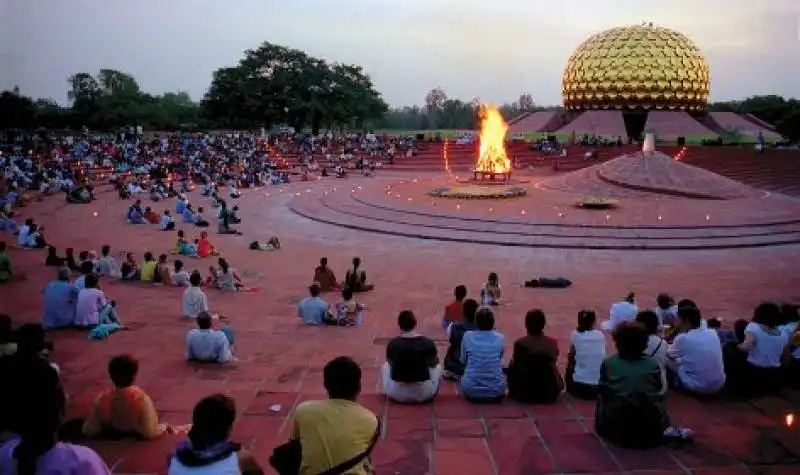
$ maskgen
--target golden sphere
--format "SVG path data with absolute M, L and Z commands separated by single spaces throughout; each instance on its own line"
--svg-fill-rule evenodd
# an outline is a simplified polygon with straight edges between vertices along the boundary
M 708 63 L 696 45 L 683 34 L 669 29 L 651 26 L 629 26 L 615 28 L 593 35 L 578 47 L 569 59 L 562 78 L 562 95 L 564 106 L 567 110 L 611 109 L 630 110 L 666 109 L 671 110 L 700 111 L 706 108 L 710 87 L 710 71 Z

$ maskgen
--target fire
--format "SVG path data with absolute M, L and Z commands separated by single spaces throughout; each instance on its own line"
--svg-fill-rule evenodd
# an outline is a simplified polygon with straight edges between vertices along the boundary
M 480 126 L 480 145 L 478 161 L 475 166 L 475 171 L 491 173 L 508 173 L 511 169 L 511 163 L 507 156 L 505 148 L 505 138 L 508 127 L 496 106 L 482 105 L 479 110 Z

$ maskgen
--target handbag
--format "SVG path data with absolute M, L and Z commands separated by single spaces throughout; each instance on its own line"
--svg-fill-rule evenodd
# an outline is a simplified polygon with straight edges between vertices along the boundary
M 290 441 L 275 448 L 269 460 L 270 466 L 276 470 L 279 475 L 295 475 L 299 474 L 302 461 L 302 447 L 301 442 L 297 439 L 291 439 Z M 376 429 L 366 449 L 357 455 L 318 475 L 340 475 L 353 468 L 367 458 L 371 454 L 380 436 L 381 428 L 379 419 Z

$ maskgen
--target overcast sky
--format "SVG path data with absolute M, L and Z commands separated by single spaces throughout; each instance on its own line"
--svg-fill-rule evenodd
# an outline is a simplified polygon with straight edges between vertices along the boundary
M 712 100 L 726 100 L 771 93 L 800 98 L 800 0 L 287 0 L 141 0 L 126 2 L 115 0 L 0 0 L 0 90 L 18 85 L 25 94 L 66 102 L 67 76 L 80 71 L 95 73 L 102 68 L 117 69 L 134 75 L 145 92 L 187 91 L 194 99 L 201 99 L 216 68 L 237 64 L 244 50 L 266 41 L 298 48 L 325 59 L 362 65 L 391 105 L 421 104 L 427 91 L 439 85 L 449 96 L 500 103 L 515 100 L 523 91 L 531 94 L 537 104 L 560 104 L 560 77 L 570 52 L 590 35 L 611 27 L 648 21 L 686 33 L 708 57 L 712 72 Z

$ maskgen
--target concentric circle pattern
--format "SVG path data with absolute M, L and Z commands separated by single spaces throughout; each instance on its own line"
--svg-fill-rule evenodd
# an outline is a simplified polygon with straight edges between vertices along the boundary
M 661 109 L 699 111 L 706 109 L 710 88 L 710 72 L 708 63 L 696 45 L 683 34 L 666 28 L 647 26 L 630 26 L 611 29 L 592 36 L 577 48 L 569 59 L 562 78 L 562 95 L 564 107 L 569 110 L 608 109 Z

